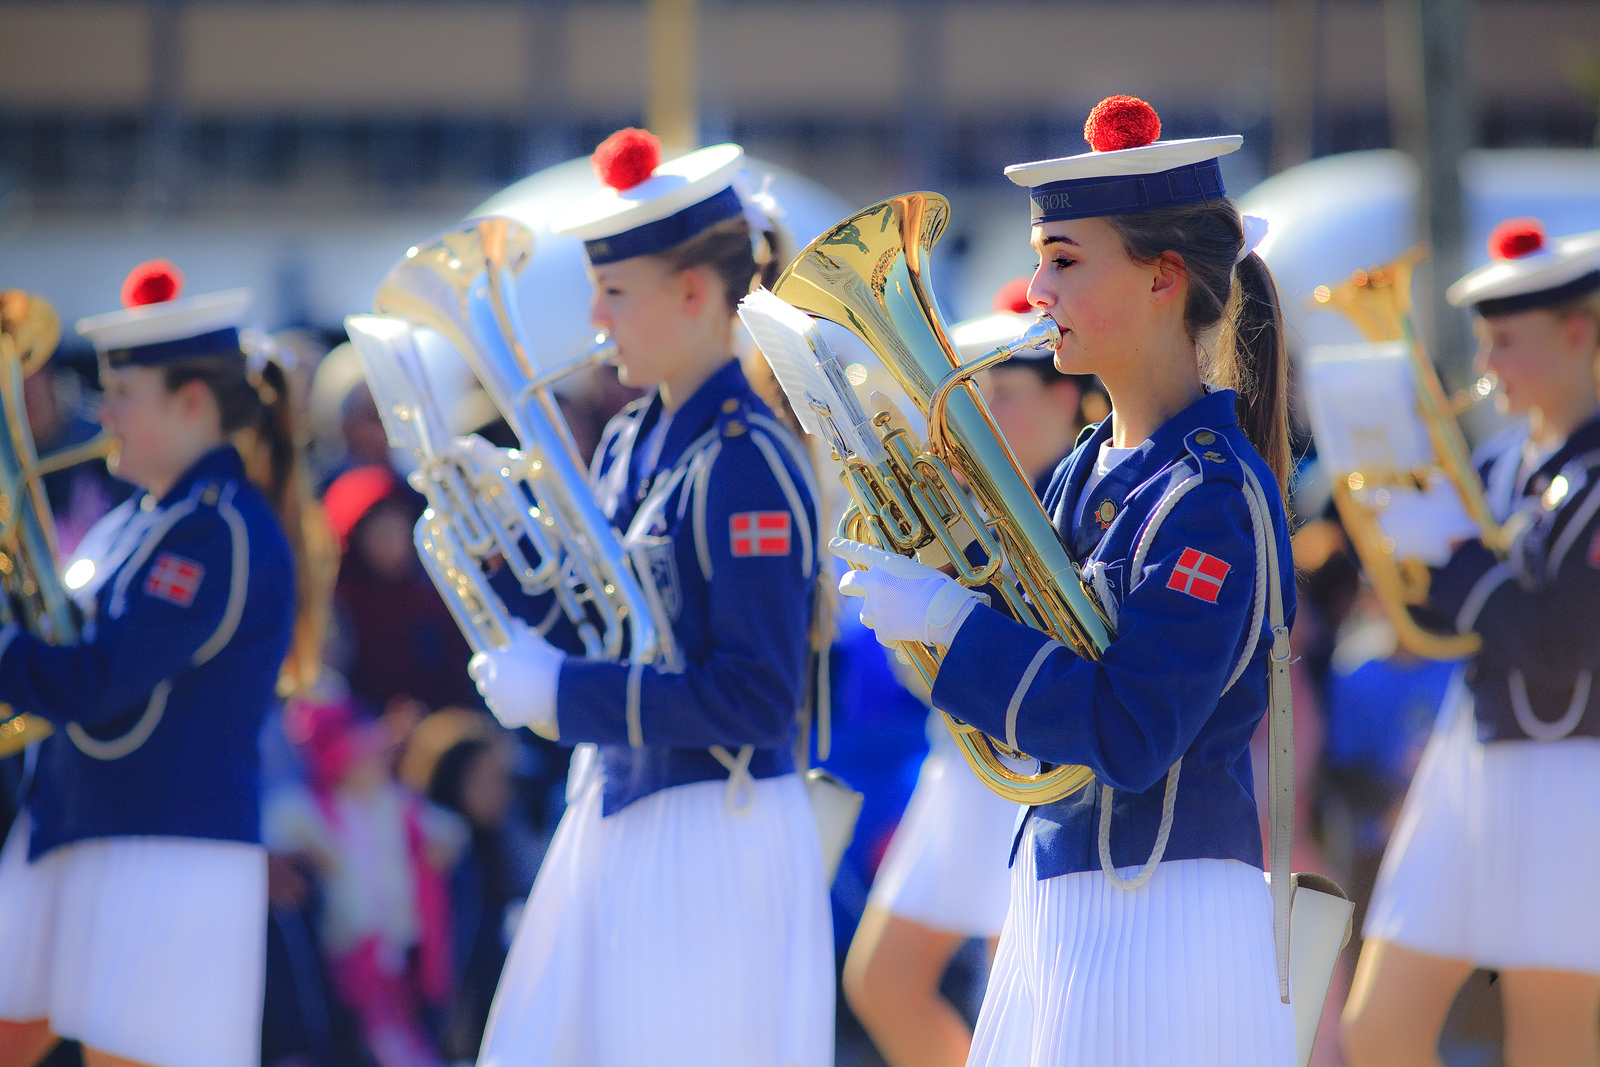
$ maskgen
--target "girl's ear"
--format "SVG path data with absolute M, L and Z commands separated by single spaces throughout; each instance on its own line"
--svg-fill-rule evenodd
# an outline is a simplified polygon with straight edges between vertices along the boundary
M 177 408 L 180 418 L 187 422 L 195 421 L 203 415 L 211 398 L 208 387 L 199 379 L 191 379 L 172 392 L 172 396 Z
M 1154 302 L 1158 304 L 1168 303 L 1182 295 L 1185 290 L 1184 284 L 1187 280 L 1187 270 L 1183 258 L 1177 252 L 1168 250 L 1162 253 L 1152 265 L 1151 295 Z
M 699 266 L 691 266 L 680 272 L 677 277 L 679 302 L 685 317 L 693 318 L 698 316 L 709 298 L 710 280 L 705 270 Z
M 1566 315 L 1562 324 L 1562 338 L 1569 350 L 1582 358 L 1593 359 L 1600 344 L 1600 319 L 1582 311 L 1575 311 Z

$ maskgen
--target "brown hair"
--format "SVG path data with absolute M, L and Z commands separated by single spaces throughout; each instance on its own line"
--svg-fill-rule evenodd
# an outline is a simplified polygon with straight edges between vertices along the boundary
M 269 361 L 258 375 L 251 374 L 239 352 L 172 362 L 164 367 L 166 389 L 174 391 L 191 381 L 200 381 L 217 400 L 222 432 L 231 438 L 244 459 L 248 476 L 267 498 L 291 545 L 296 573 L 296 611 L 291 647 L 280 672 L 279 692 L 286 696 L 310 686 L 320 670 L 321 656 L 338 557 L 336 544 L 312 495 L 303 462 L 298 418 L 286 376 L 280 365 Z
M 736 313 L 738 302 L 758 284 L 771 287 L 787 261 L 780 253 L 785 243 L 776 227 L 764 231 L 759 242 L 759 253 L 753 248 L 750 225 L 742 215 L 716 224 L 683 242 L 656 255 L 675 273 L 699 266 L 707 267 L 724 285 L 729 313 Z
M 1131 258 L 1149 264 L 1169 250 L 1182 258 L 1189 282 L 1184 325 L 1190 337 L 1197 340 L 1216 329 L 1214 345 L 1200 345 L 1202 377 L 1209 382 L 1238 391 L 1237 416 L 1246 436 L 1271 469 L 1285 495 L 1290 462 L 1287 413 L 1288 363 L 1284 349 L 1284 330 L 1276 286 L 1264 262 L 1252 252 L 1235 266 L 1234 260 L 1244 243 L 1239 213 L 1230 199 L 1219 198 L 1199 203 L 1110 216 L 1106 219 L 1120 235 Z

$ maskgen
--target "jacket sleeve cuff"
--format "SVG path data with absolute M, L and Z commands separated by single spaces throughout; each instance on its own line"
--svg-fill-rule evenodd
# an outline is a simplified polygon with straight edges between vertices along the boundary
M 581 743 L 644 745 L 639 710 L 642 675 L 647 665 L 605 662 L 569 656 L 562 664 L 557 687 L 556 715 L 560 738 L 564 744 Z
M 944 658 L 932 692 L 932 705 L 1011 745 L 1015 731 L 1015 708 L 1037 669 L 1041 654 L 1057 645 L 1050 637 L 990 609 L 974 606 L 960 626 Z

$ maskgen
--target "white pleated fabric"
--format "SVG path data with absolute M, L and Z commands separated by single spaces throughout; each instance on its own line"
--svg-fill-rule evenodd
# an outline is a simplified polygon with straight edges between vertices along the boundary
M 28 819 L 25 813 L 13 827 L 0 859 L 0 1020 L 21 1021 L 48 1019 L 54 1032 L 117 1056 L 162 1067 L 252 1067 L 259 1064 L 266 947 L 266 852 L 257 845 L 167 837 L 124 837 L 83 841 L 53 850 L 36 863 L 27 862 Z
M 1450 690 L 1391 837 L 1365 923 L 1364 934 L 1439 957 L 1468 960 L 1488 969 L 1550 969 L 1600 974 L 1600 910 L 1593 895 L 1600 882 L 1600 739 L 1570 738 L 1556 742 L 1504 741 L 1485 744 L 1478 741 L 1471 692 L 1458 681 Z
M 564 815 L 532 891 L 494 1000 L 478 1063 L 483 1067 L 827 1067 L 833 1063 L 835 997 L 831 921 L 815 824 L 797 775 L 755 781 L 749 807 L 737 815 L 728 809 L 726 782 L 712 781 L 673 787 L 641 799 L 609 818 L 602 818 L 599 775 L 593 775 Z
M 997 796 L 981 783 L 960 753 L 938 713 L 933 712 L 929 724 L 930 751 L 922 765 L 916 786 L 874 881 L 869 901 L 895 915 L 937 930 L 973 937 L 998 937 L 1003 926 L 1010 900 L 1009 858 L 1020 805 Z
M 1162 862 L 1147 883 L 1133 891 L 1115 888 L 1099 870 L 1036 880 L 1031 827 L 1025 834 L 1013 869 L 1011 905 L 976 1029 L 967 1067 L 1293 1067 L 1296 1061 L 1292 1008 L 1280 1002 L 1277 990 L 1270 895 L 1261 870 L 1237 861 L 1206 859 Z

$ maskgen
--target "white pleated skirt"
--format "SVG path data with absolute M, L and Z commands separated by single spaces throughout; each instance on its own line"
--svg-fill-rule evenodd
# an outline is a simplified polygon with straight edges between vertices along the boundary
M 967 1067 L 1293 1067 L 1296 1061 L 1293 1010 L 1278 999 L 1270 895 L 1261 870 L 1235 860 L 1181 860 L 1160 863 L 1148 882 L 1134 891 L 1118 889 L 1098 870 L 1036 880 L 1031 826 L 1026 832 L 1013 867 L 1011 904 L 976 1029 Z
M 1450 690 L 1409 791 L 1383 862 L 1362 933 L 1441 958 L 1464 959 L 1488 969 L 1546 969 L 1600 974 L 1600 791 L 1600 739 L 1570 738 L 1556 742 L 1506 741 L 1485 744 L 1477 740 L 1472 695 L 1459 681 Z
M 162 1067 L 252 1067 L 259 1064 L 266 947 L 266 850 L 250 844 L 171 837 L 124 837 L 90 840 L 56 848 L 32 864 L 28 860 L 29 819 L 25 813 L 13 827 L 0 856 L 0 1019 L 19 1022 L 47 1020 L 55 1033 L 117 1056 Z
M 833 1063 L 835 993 L 831 918 L 814 820 L 797 775 L 755 781 L 749 807 L 735 815 L 728 806 L 726 782 L 714 781 L 672 787 L 638 801 L 607 819 L 601 817 L 600 777 L 594 774 L 565 812 L 530 896 L 493 1003 L 478 1063 L 483 1067 L 825 1067 Z
M 1000 934 L 1010 902 L 1010 852 L 1020 805 L 997 796 L 981 783 L 949 737 L 941 720 L 912 795 L 873 884 L 869 901 L 895 915 L 937 930 L 972 937 L 994 938 Z

